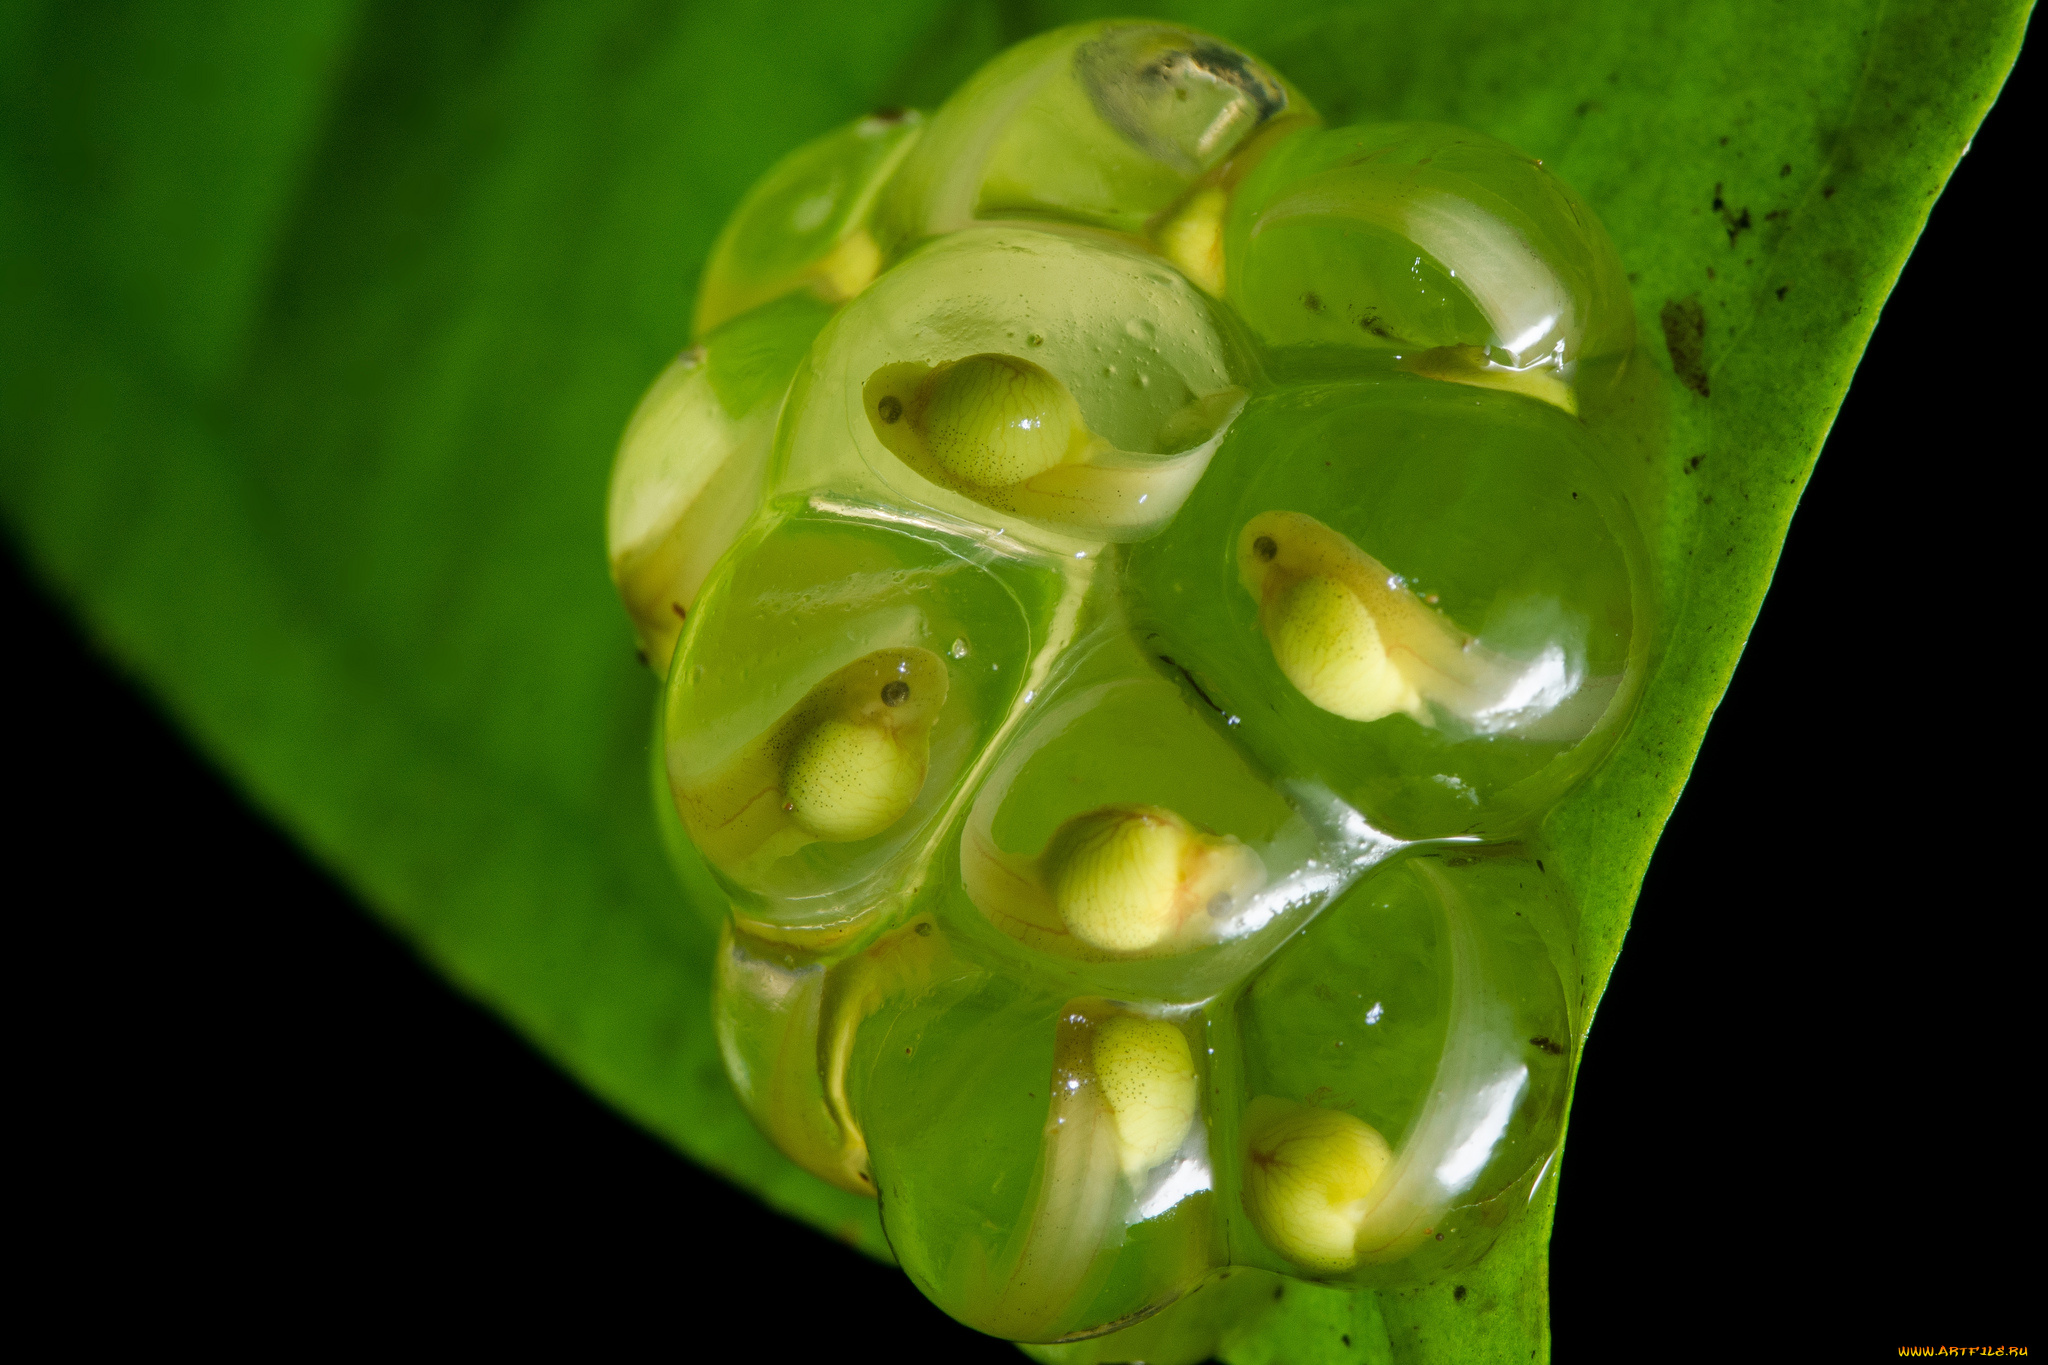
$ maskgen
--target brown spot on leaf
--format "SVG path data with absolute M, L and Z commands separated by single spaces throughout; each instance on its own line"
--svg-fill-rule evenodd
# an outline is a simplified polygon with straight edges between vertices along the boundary
M 1696 295 L 1683 300 L 1668 300 L 1660 312 L 1660 321 L 1673 369 L 1680 382 L 1703 398 L 1709 396 L 1709 382 L 1704 352 L 1705 312 Z

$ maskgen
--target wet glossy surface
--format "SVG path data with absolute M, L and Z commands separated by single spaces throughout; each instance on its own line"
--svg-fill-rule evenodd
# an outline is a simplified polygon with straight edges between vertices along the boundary
M 1626 369 L 1633 327 L 1611 246 L 1575 197 L 1511 148 L 1450 128 L 1328 130 L 1275 72 L 1213 39 L 1158 24 L 1101 24 L 1041 36 L 1001 57 L 930 118 L 861 123 L 790 156 L 742 207 L 709 272 L 717 299 L 762 299 L 709 339 L 801 307 L 830 313 L 799 354 L 765 345 L 755 372 L 774 400 L 720 400 L 774 436 L 750 436 L 751 520 L 714 522 L 691 501 L 738 443 L 696 435 L 629 435 L 615 485 L 614 526 L 699 528 L 691 553 L 716 560 L 679 620 L 658 758 L 671 832 L 694 842 L 731 896 L 716 989 L 720 1047 L 746 1108 L 792 1159 L 840 1186 L 875 1193 L 903 1268 L 945 1310 L 986 1332 L 1040 1342 L 1099 1333 L 1161 1309 L 1223 1267 L 1398 1284 L 1477 1259 L 1555 1155 L 1580 1021 L 1566 1004 L 1574 917 L 1534 838 L 1541 816 L 1600 763 L 1634 706 L 1646 635 L 1634 519 L 1605 475 L 1600 391 Z M 680 372 L 658 382 L 649 410 L 698 382 Z

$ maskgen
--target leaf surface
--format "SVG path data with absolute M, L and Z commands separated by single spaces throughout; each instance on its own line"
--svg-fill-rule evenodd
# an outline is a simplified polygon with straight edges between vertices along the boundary
M 0 20 L 1 503 L 10 531 L 50 584 L 241 785 L 439 968 L 611 1103 L 771 1204 L 883 1256 L 873 1205 L 794 1170 L 755 1133 L 726 1086 L 709 1025 L 710 882 L 676 886 L 648 811 L 646 752 L 654 694 L 604 572 L 601 510 L 613 442 L 641 389 L 685 339 L 696 274 L 717 228 L 752 179 L 794 144 L 878 104 L 933 104 L 984 59 L 1024 33 L 1115 8 L 912 0 L 883 9 L 833 3 L 372 5 L 243 1 L 199 7 L 12 6 Z M 1188 4 L 1158 10 L 1244 43 L 1286 72 L 1336 123 L 1399 117 L 1463 123 L 1538 155 L 1594 205 L 1622 250 L 1655 383 L 1642 399 L 1658 438 L 1626 474 L 1649 531 L 1661 610 L 1643 712 L 1615 758 L 1550 819 L 1545 832 L 1582 904 L 1581 1001 L 1590 1016 L 1617 954 L 1642 875 L 1767 588 L 1788 521 L 1887 291 L 2017 53 L 2029 7 L 2011 0 L 1763 4 L 1398 0 L 1376 5 Z M 1225 1352 L 1233 1362 L 1547 1358 L 1545 1271 L 1554 1166 L 1529 1213 L 1465 1284 L 1358 1297 L 1305 1286 L 1237 1313 Z

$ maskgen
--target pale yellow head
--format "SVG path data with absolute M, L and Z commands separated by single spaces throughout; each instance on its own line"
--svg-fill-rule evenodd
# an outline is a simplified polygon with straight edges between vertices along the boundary
M 1078 406 L 1063 382 L 1039 365 L 1017 356 L 985 353 L 933 366 L 906 364 L 886 366 L 871 377 L 863 391 L 870 422 L 883 445 L 911 465 L 964 492 L 995 491 L 1018 485 L 1086 451 L 1092 439 Z
M 1205 834 L 1172 810 L 1154 806 L 1111 806 L 1071 818 L 1052 836 L 1041 862 L 1046 886 L 1060 919 L 1074 937 L 1094 948 L 1112 952 L 1137 952 L 1155 947 L 1179 934 L 1193 915 L 1227 910 L 1264 880 L 1257 856 L 1234 839 Z
M 1178 1151 L 1196 1115 L 1198 1089 L 1197 1074 L 1185 1033 L 1168 1021 L 1118 1014 L 1101 1023 L 1095 1030 L 1090 1054 L 1096 1083 L 1111 1114 L 1123 1172 L 1134 1181 Z
M 1391 582 L 1387 569 L 1327 525 L 1300 513 L 1275 511 L 1254 516 L 1241 531 L 1238 546 L 1239 579 L 1259 605 L 1259 621 L 1280 671 L 1314 706 L 1349 720 L 1374 721 L 1396 713 L 1427 715 L 1412 665 L 1418 631 L 1439 635 L 1420 614 L 1410 595 Z
M 1357 1234 L 1372 1208 L 1375 1189 L 1391 1161 L 1391 1148 L 1378 1130 L 1349 1114 L 1262 1095 L 1247 1106 L 1243 1118 L 1245 1153 L 1243 1199 L 1245 1211 L 1272 1249 L 1307 1271 L 1336 1274 L 1358 1263 Z
M 929 732 L 944 704 L 949 681 L 943 661 L 930 651 L 908 647 L 875 651 L 820 682 L 792 714 L 779 738 L 783 755 L 780 777 L 787 813 L 802 831 L 821 841 L 848 842 L 877 836 L 907 813 L 921 791 L 929 765 Z

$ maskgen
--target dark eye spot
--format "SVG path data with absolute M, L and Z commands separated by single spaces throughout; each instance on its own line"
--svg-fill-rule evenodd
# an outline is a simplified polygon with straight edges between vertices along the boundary
M 1255 539 L 1253 547 L 1255 555 L 1261 562 L 1270 562 L 1277 556 L 1277 543 L 1270 536 L 1261 536 Z
M 885 424 L 892 424 L 900 419 L 902 412 L 902 405 L 899 399 L 892 395 L 883 397 L 878 404 L 879 415 Z
M 893 680 L 885 685 L 881 690 L 880 696 L 885 705 L 892 707 L 899 706 L 908 699 L 910 692 L 909 684 L 901 680 Z

